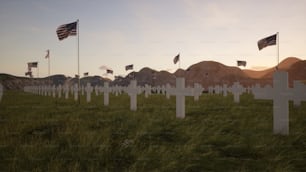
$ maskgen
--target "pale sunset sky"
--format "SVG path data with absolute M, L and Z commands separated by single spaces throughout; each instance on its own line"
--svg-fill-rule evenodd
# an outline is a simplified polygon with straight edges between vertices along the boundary
M 134 63 L 134 71 L 138 71 L 144 67 L 149 67 L 156 70 L 167 70 L 173 73 L 179 66 L 173 64 L 173 59 L 179 52 L 181 59 L 181 68 L 186 69 L 191 65 L 202 61 L 213 60 L 229 66 L 236 66 L 236 60 L 246 60 L 248 69 L 257 69 L 263 67 L 274 67 L 277 62 L 276 58 L 277 46 L 270 46 L 259 51 L 257 45 L 258 40 L 279 32 L 280 60 L 293 56 L 305 60 L 306 56 L 306 0 L 234 0 L 138 0 L 8 0 L 0 0 L 0 73 L 7 73 L 23 77 L 27 69 L 27 62 L 39 62 L 39 71 L 33 70 L 34 78 L 39 72 L 39 77 L 46 77 L 48 73 L 48 60 L 44 58 L 46 54 L 46 50 L 50 48 L 51 74 L 63 74 L 67 76 L 74 76 L 77 72 L 77 36 L 71 36 L 61 42 L 57 39 L 56 30 L 58 26 L 79 20 L 80 58 L 80 74 L 87 72 L 91 75 L 105 76 L 106 71 L 98 68 L 102 66 L 107 66 L 114 70 L 114 75 L 126 75 L 125 66 Z M 107 77 L 113 78 L 112 74 Z

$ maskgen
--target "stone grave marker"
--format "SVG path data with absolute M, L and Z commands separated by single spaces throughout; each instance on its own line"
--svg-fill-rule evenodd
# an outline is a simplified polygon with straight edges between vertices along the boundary
M 295 106 L 299 106 L 301 105 L 301 101 L 306 100 L 306 88 L 305 84 L 304 84 L 300 81 L 294 81 L 294 88 L 293 93 L 294 91 L 293 97 L 293 101 Z
M 62 90 L 62 85 L 58 85 L 57 90 L 58 94 L 58 98 L 61 98 Z
M 81 88 L 86 91 L 86 101 L 89 102 L 91 101 L 91 94 L 93 90 L 93 88 L 90 83 L 87 83 L 87 87 L 86 85 L 85 89 L 83 88 L 85 87 Z
M 288 86 L 288 73 L 284 71 L 276 71 L 273 75 L 273 88 L 269 87 L 266 87 L 262 89 L 259 87 L 253 89 L 253 92 L 255 99 L 272 99 L 273 101 L 273 133 L 275 134 L 288 135 L 289 133 L 289 105 L 288 101 L 291 100 L 295 101 L 296 98 L 298 94 L 301 94 L 296 87 L 291 89 Z M 306 101 L 306 99 L 301 98 L 303 99 L 302 100 Z
M 194 101 L 198 101 L 200 96 L 201 96 L 204 89 L 200 84 L 196 83 L 195 82 L 194 87 L 192 90 L 194 98 Z
M 69 97 L 69 86 L 66 84 L 63 89 L 65 95 L 65 99 L 68 99 Z
M 220 94 L 222 91 L 222 87 L 218 85 L 217 84 L 214 88 L 215 94 Z
M 74 84 L 73 91 L 74 96 L 74 100 L 77 101 L 78 99 L 79 89 L 78 88 L 78 84 Z
M 99 94 L 99 86 L 97 84 L 94 88 L 95 94 L 97 97 Z
M 168 82 L 166 85 L 166 98 L 169 99 L 170 99 L 170 95 L 169 91 L 171 88 L 171 86 Z
M 213 86 L 209 86 L 208 88 L 208 92 L 209 94 L 213 94 L 214 92 L 214 87 Z
M 137 95 L 140 94 L 140 90 L 137 87 L 137 82 L 136 80 L 132 80 L 131 79 L 130 84 L 126 89 L 126 91 L 125 89 L 126 93 L 130 96 L 130 108 L 132 111 L 136 111 L 137 109 Z
M 245 92 L 245 88 L 241 85 L 240 84 L 239 82 L 234 82 L 234 83 L 230 89 L 229 89 L 232 93 L 234 96 L 234 102 L 239 103 L 240 101 L 240 95 Z
M 52 85 L 52 95 L 54 99 L 56 96 L 56 86 L 54 85 Z
M 228 94 L 228 89 L 227 84 L 223 84 L 222 91 L 224 97 L 226 97 Z
M 151 95 L 151 86 L 147 84 L 145 84 L 145 89 L 144 87 L 145 94 L 145 98 L 148 98 L 149 95 Z
M 185 96 L 193 96 L 192 91 L 189 89 L 185 88 L 185 78 L 181 78 L 180 77 L 176 78 L 176 88 L 172 88 L 168 90 L 169 94 L 172 95 L 176 96 L 176 117 L 179 118 L 185 118 Z
M 113 90 L 109 87 L 109 83 L 108 82 L 104 82 L 104 87 L 101 88 L 100 91 L 103 92 L 104 100 L 104 106 L 108 106 L 109 104 L 109 93 L 113 92 L 111 91 Z

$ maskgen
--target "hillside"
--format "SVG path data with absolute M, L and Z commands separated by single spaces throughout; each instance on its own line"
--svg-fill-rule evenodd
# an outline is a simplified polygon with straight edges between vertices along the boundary
M 276 68 L 274 67 L 262 71 L 246 70 L 241 70 L 239 67 L 227 66 L 221 63 L 213 61 L 203 61 L 192 65 L 185 70 L 183 69 L 179 69 L 173 73 L 169 73 L 168 71 L 157 71 L 148 67 L 143 68 L 137 72 L 131 72 L 125 77 L 117 77 L 114 81 L 98 76 L 90 76 L 81 78 L 81 84 L 85 86 L 88 81 L 93 85 L 102 85 L 106 81 L 110 82 L 111 85 L 118 85 L 127 86 L 132 79 L 136 79 L 139 85 L 143 86 L 147 84 L 155 86 L 160 86 L 169 83 L 175 86 L 175 77 L 184 77 L 186 81 L 186 86 L 191 86 L 195 83 L 199 83 L 205 87 L 222 84 L 232 85 L 233 82 L 239 81 L 245 86 L 255 85 L 255 83 L 264 84 L 272 84 L 272 77 Z M 6 89 L 21 89 L 26 85 L 46 84 L 51 83 L 56 85 L 63 84 L 71 85 L 77 82 L 77 78 L 73 78 L 62 75 L 55 75 L 45 78 L 36 78 L 32 79 L 23 77 L 19 77 L 6 74 L 0 74 L 0 81 Z M 306 80 L 306 61 L 293 57 L 289 57 L 282 61 L 277 69 L 289 72 L 289 85 L 292 86 L 293 80 Z

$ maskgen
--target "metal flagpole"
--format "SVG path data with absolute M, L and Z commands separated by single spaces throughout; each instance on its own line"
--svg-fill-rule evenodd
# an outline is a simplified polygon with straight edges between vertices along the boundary
M 277 32 L 277 68 L 278 70 L 279 60 L 279 32 Z
M 48 75 L 50 78 L 50 50 L 48 50 Z
M 77 51 L 78 65 L 78 102 L 80 105 L 80 71 L 79 56 L 79 33 L 80 35 L 79 30 L 79 18 L 77 21 L 77 32 L 78 36 L 77 41 Z

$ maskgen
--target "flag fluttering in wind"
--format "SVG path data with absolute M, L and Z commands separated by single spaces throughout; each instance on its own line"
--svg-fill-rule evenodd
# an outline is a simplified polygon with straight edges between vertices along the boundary
M 77 21 L 72 23 L 66 24 L 64 24 L 58 27 L 56 31 L 57 35 L 59 40 L 62 40 L 68 37 L 68 36 L 72 36 L 77 35 Z
M 180 59 L 180 54 L 179 54 L 175 56 L 173 60 L 173 63 L 176 64 Z
M 88 76 L 89 74 L 89 72 L 85 72 L 84 75 L 84 76 Z
M 273 34 L 275 35 L 272 35 L 268 37 L 262 39 L 258 41 L 257 45 L 258 44 L 259 51 L 260 50 L 268 46 L 275 45 L 276 45 L 277 39 L 277 34 Z
M 30 71 L 26 72 L 25 71 L 25 76 L 30 75 L 28 76 L 32 77 L 32 72 Z
M 107 74 L 113 74 L 113 70 L 109 69 L 106 70 Z
M 28 64 L 28 68 L 37 68 L 38 64 L 38 62 L 29 62 Z
M 47 52 L 47 53 L 45 57 L 46 59 L 50 57 L 50 50 L 49 49 L 45 51 Z
M 125 68 L 126 71 L 131 70 L 133 70 L 133 64 L 129 65 L 128 64 Z
M 237 66 L 244 66 L 245 67 L 247 63 L 248 62 L 244 61 L 237 60 Z

